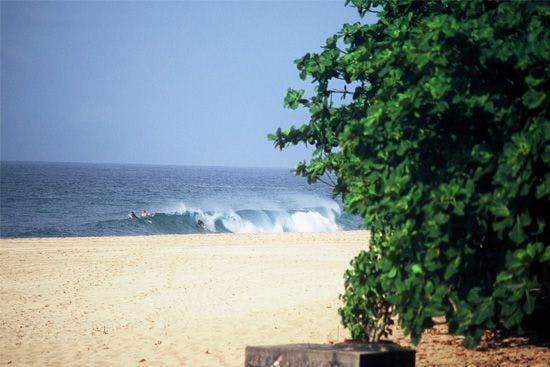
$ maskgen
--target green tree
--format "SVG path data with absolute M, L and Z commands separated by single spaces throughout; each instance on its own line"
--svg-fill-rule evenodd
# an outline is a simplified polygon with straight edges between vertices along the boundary
M 376 24 L 345 24 L 338 33 L 328 38 L 320 53 L 308 53 L 296 61 L 301 79 L 314 82 L 315 94 L 306 97 L 304 90 L 289 89 L 283 103 L 292 110 L 301 106 L 309 109 L 310 121 L 304 125 L 274 132 L 268 136 L 279 149 L 302 142 L 315 147 L 311 161 L 298 163 L 295 172 L 313 183 L 329 172 L 338 178 L 333 192 L 342 196 L 346 210 L 363 216 L 365 225 L 372 231 L 369 249 L 354 259 L 345 275 L 344 307 L 338 311 L 355 339 L 374 340 L 391 332 L 391 316 L 397 314 L 399 323 L 415 343 L 434 316 L 446 316 L 451 332 L 464 335 L 466 347 L 476 346 L 484 329 L 502 328 L 522 332 L 522 323 L 533 311 L 550 285 L 549 205 L 550 183 L 550 128 L 548 101 L 550 3 L 522 1 L 385 1 L 351 0 L 361 16 L 369 12 L 378 12 Z

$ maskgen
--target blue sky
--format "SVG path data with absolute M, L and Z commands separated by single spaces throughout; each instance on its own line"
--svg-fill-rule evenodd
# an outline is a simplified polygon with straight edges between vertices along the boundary
M 287 87 L 307 87 L 299 78 L 293 60 L 308 52 L 319 51 L 326 38 L 338 31 L 343 23 L 360 20 L 354 8 L 344 7 L 343 1 L 294 2 L 1 2 L 1 160 L 18 160 L 238 166 L 292 167 L 297 161 L 308 157 L 309 153 L 303 147 L 277 151 L 265 136 L 277 128 L 307 122 L 307 112 L 286 110 L 281 106 Z

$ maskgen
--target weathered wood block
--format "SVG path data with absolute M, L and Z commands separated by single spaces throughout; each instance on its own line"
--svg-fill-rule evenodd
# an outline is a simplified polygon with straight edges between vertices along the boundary
M 379 342 L 381 343 L 343 343 L 331 345 L 319 344 L 295 344 L 268 346 L 247 346 L 245 352 L 245 367 L 415 367 L 415 351 L 401 347 L 393 343 Z

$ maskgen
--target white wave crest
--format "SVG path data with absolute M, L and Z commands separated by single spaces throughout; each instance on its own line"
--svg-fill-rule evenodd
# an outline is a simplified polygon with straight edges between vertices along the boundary
M 268 213 L 255 212 L 253 218 L 233 212 L 220 218 L 225 228 L 234 233 L 249 233 L 272 232 L 325 232 L 342 230 L 336 222 L 336 214 L 332 211 L 326 211 L 323 213 L 316 211 L 310 210 L 308 211 L 299 211 L 291 213 L 280 211 Z
M 229 208 L 218 208 L 214 210 L 206 210 L 193 207 L 181 202 L 171 208 L 171 213 L 187 218 L 188 225 L 192 226 L 200 220 L 204 223 L 205 229 L 210 232 L 256 233 L 269 232 L 325 232 L 338 231 L 343 229 L 337 220 L 341 215 L 340 207 L 336 202 L 319 198 L 315 201 L 308 197 L 309 208 L 299 209 L 288 209 L 274 208 L 274 205 L 269 205 L 268 209 L 264 208 L 241 209 L 237 210 Z

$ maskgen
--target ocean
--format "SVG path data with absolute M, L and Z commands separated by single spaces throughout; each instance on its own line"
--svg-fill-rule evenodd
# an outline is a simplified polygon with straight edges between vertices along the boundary
M 339 198 L 333 200 L 330 187 L 323 184 L 308 185 L 304 178 L 294 176 L 288 169 L 203 167 L 112 164 L 23 162 L 2 161 L 0 167 L 0 238 L 23 237 L 142 235 L 196 233 L 291 232 L 316 232 L 360 229 L 361 218 L 343 213 Z M 142 209 L 152 214 L 147 218 L 141 218 Z M 133 219 L 128 215 L 132 210 L 139 216 Z

